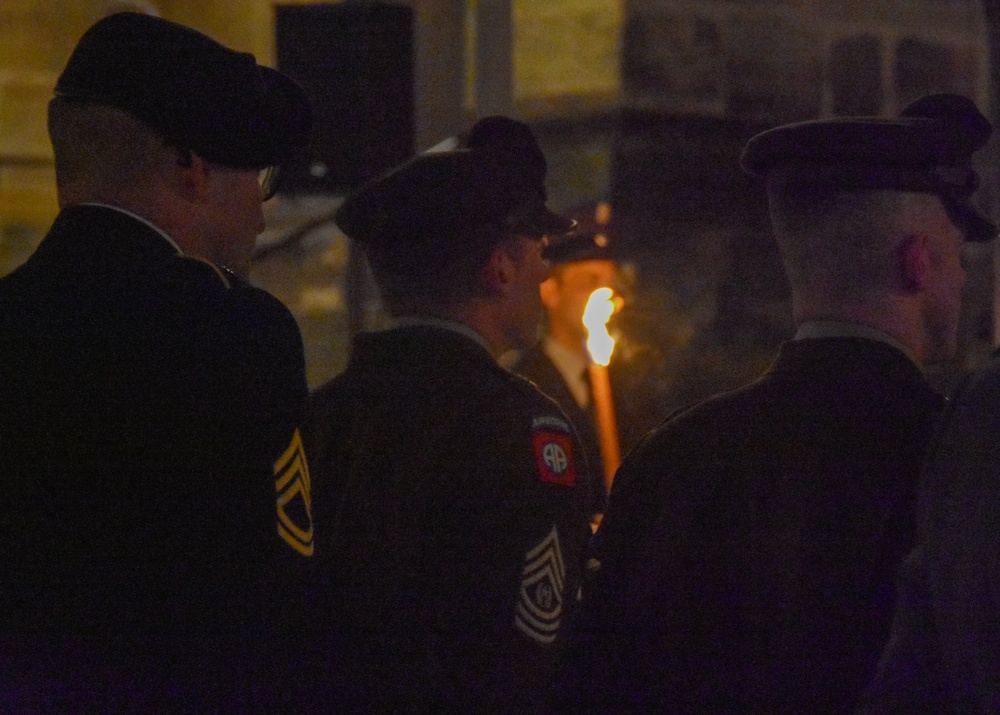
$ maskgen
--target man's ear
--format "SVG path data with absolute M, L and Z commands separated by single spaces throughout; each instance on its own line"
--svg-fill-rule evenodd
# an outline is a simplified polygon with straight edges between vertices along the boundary
M 926 286 L 931 261 L 929 239 L 925 233 L 908 235 L 900 245 L 900 269 L 902 286 L 905 290 L 913 292 L 921 290 Z
M 501 244 L 494 248 L 481 272 L 481 277 L 484 287 L 491 293 L 502 293 L 513 280 L 516 266 L 509 250 Z
M 173 173 L 178 192 L 188 201 L 194 203 L 202 203 L 208 195 L 209 183 L 209 168 L 206 162 L 199 156 L 186 149 L 177 149 L 176 167 Z

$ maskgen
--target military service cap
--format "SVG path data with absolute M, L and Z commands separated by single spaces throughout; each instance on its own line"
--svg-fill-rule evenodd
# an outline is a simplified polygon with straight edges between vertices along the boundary
M 611 206 L 605 202 L 600 202 L 594 206 L 589 205 L 570 214 L 576 221 L 576 225 L 572 233 L 560 239 L 555 240 L 543 251 L 543 257 L 554 265 L 589 260 L 606 260 L 615 261 L 619 259 L 611 218 Z
M 574 222 L 547 209 L 544 181 L 547 168 L 541 150 L 527 125 L 505 117 L 488 117 L 475 124 L 466 136 L 456 140 L 454 148 L 425 152 L 382 176 L 364 185 L 348 197 L 335 216 L 336 223 L 346 235 L 363 243 L 407 244 L 448 243 L 454 248 L 460 248 L 463 241 L 474 240 L 483 233 L 469 230 L 475 226 L 496 225 L 507 231 L 532 236 L 563 234 L 572 229 Z
M 575 233 L 560 241 L 554 242 L 543 251 L 543 257 L 553 264 L 559 264 L 590 260 L 616 260 L 605 234 L 586 231 Z
M 952 94 L 935 94 L 909 104 L 896 119 L 854 117 L 807 121 L 780 126 L 753 136 L 745 146 L 741 158 L 741 165 L 748 173 L 767 178 L 769 185 L 811 187 L 852 190 L 880 189 L 934 193 L 940 196 L 953 221 L 966 233 L 967 240 L 980 241 L 993 239 L 998 233 L 996 226 L 975 209 L 969 199 L 979 184 L 979 178 L 971 163 L 972 155 L 986 144 L 992 132 L 992 125 L 968 98 Z
M 495 150 L 508 155 L 522 165 L 529 180 L 529 187 L 534 194 L 534 200 L 530 201 L 515 220 L 515 226 L 524 233 L 531 235 L 562 235 L 573 229 L 574 224 L 572 220 L 550 211 L 546 208 L 547 194 L 545 186 L 547 171 L 547 162 L 530 128 L 525 124 L 504 116 L 491 116 L 480 120 L 471 128 L 462 145 L 472 149 Z
M 237 52 L 188 27 L 153 16 L 124 11 L 104 18 L 91 27 L 81 38 L 57 82 L 55 92 L 56 96 L 84 99 L 112 106 L 130 113 L 164 136 L 169 144 L 188 149 L 217 164 L 240 168 L 262 168 L 279 164 L 307 142 L 311 123 L 310 104 L 304 91 L 292 79 L 273 69 L 259 65 L 251 54 Z

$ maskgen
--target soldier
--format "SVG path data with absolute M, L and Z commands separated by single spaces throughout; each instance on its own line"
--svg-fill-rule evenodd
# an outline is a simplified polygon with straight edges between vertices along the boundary
M 647 436 L 620 468 L 593 551 L 596 574 L 584 593 L 579 632 L 567 673 L 567 698 L 583 697 L 584 707 L 641 707 L 660 712 L 841 712 L 853 706 L 872 674 L 889 631 L 896 568 L 912 544 L 917 475 L 943 401 L 924 378 L 923 366 L 954 354 L 964 273 L 960 258 L 963 242 L 993 239 L 997 230 L 968 203 L 978 181 L 969 159 L 989 138 L 992 127 L 967 98 L 937 94 L 909 105 L 898 119 L 846 118 L 785 125 L 753 137 L 744 149 L 743 167 L 766 180 L 774 233 L 790 280 L 796 332 L 767 373 L 751 384 L 678 412 Z
M 0 466 L 6 488 L 0 521 L 1 680 L 4 711 L 201 712 L 266 708 L 292 685 L 278 666 L 296 657 L 284 639 L 278 614 L 301 611 L 301 602 L 279 603 L 285 585 L 302 586 L 312 547 L 307 468 L 297 427 L 307 396 L 301 338 L 292 315 L 277 300 L 240 279 L 263 225 L 262 204 L 273 192 L 273 168 L 305 143 L 310 123 L 308 99 L 289 78 L 184 26 L 140 13 L 106 16 L 83 35 L 57 82 L 48 113 L 61 212 L 33 256 L 0 283 Z
M 589 535 L 577 438 L 561 410 L 526 381 L 498 366 L 498 355 L 533 343 L 541 313 L 538 287 L 549 271 L 542 255 L 548 236 L 565 234 L 573 224 L 545 206 L 545 160 L 527 125 L 502 117 L 489 117 L 476 123 L 459 149 L 421 155 L 351 195 L 337 213 L 337 224 L 363 247 L 383 299 L 395 320 L 388 330 L 358 335 L 347 371 L 314 393 L 307 437 L 315 480 L 315 511 L 328 527 L 317 549 L 328 589 L 323 592 L 337 653 L 329 671 L 337 676 L 348 706 L 366 712 L 521 712 L 537 705 L 556 660 L 562 629 L 576 601 L 583 548 Z
M 606 491 L 603 478 L 604 470 L 600 451 L 587 366 L 589 359 L 586 347 L 587 332 L 582 320 L 587 302 L 594 290 L 603 287 L 614 288 L 618 281 L 618 266 L 610 250 L 606 234 L 579 230 L 574 236 L 548 247 L 544 255 L 551 265 L 550 276 L 541 284 L 540 293 L 546 316 L 545 333 L 541 340 L 518 357 L 510 369 L 535 383 L 541 391 L 558 402 L 578 431 L 593 480 L 588 484 L 591 519 L 597 520 L 604 510 Z

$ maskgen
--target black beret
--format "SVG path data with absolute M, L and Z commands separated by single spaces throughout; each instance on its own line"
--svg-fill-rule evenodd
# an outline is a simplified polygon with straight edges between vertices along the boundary
M 546 207 L 547 195 L 545 184 L 547 164 L 543 153 L 532 131 L 526 124 L 501 115 L 484 117 L 476 122 L 463 139 L 462 146 L 472 149 L 492 150 L 502 154 L 518 165 L 526 178 L 534 197 L 525 203 L 514 218 L 514 229 L 529 235 L 562 235 L 573 229 L 574 221 L 551 211 Z
M 544 187 L 545 165 L 541 152 L 526 126 L 511 120 L 500 122 L 491 119 L 485 132 L 479 123 L 455 149 L 423 153 L 353 192 L 336 212 L 335 222 L 347 236 L 364 243 L 407 244 L 450 244 L 452 248 L 461 248 L 461 242 L 478 237 L 480 233 L 468 229 L 478 226 L 495 225 L 512 232 L 541 236 L 565 233 L 573 228 L 573 221 L 547 210 Z M 520 125 L 513 134 L 502 126 L 507 122 Z M 521 128 L 528 131 L 526 146 Z
M 969 198 L 979 185 L 979 178 L 971 165 L 972 155 L 986 144 L 992 132 L 992 125 L 968 98 L 952 94 L 937 94 L 922 98 L 908 105 L 896 119 L 854 117 L 807 121 L 780 126 L 755 135 L 744 147 L 740 162 L 744 170 L 778 185 L 793 185 L 852 190 L 880 189 L 934 193 L 940 195 L 953 220 L 974 241 L 990 240 L 997 235 L 997 228 L 971 205 Z
M 56 96 L 85 99 L 122 109 L 146 123 L 173 145 L 191 149 L 207 160 L 230 167 L 261 168 L 281 163 L 307 142 L 311 123 L 310 104 L 302 88 L 286 75 L 258 64 L 252 54 L 237 52 L 186 26 L 141 13 L 125 12 L 104 17 L 81 37 L 55 87 Z
M 547 173 L 547 162 L 531 130 L 526 124 L 502 115 L 495 115 L 482 118 L 474 124 L 460 143 L 467 148 L 491 148 L 517 155 L 522 162 L 525 171 L 537 181 L 543 182 Z M 542 189 L 544 193 L 544 183 Z

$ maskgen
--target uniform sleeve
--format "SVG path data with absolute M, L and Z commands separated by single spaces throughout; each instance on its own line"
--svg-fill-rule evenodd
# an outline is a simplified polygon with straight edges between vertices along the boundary
M 995 357 L 989 367 L 966 382 L 949 403 L 922 477 L 919 517 L 919 547 L 903 569 L 903 589 L 890 646 L 884 655 L 878 679 L 870 694 L 872 703 L 906 701 L 908 687 L 919 688 L 933 696 L 942 691 L 947 706 L 957 711 L 996 712 L 1000 707 L 1000 616 L 1000 533 L 996 526 L 1000 518 L 1000 448 L 996 437 L 1000 432 L 1000 369 Z M 910 682 L 909 668 L 916 676 Z
M 900 570 L 899 593 L 889 641 L 881 657 L 875 678 L 865 692 L 857 711 L 858 715 L 872 715 L 890 713 L 946 712 L 943 685 L 940 679 L 940 664 L 930 596 L 927 587 L 923 548 L 917 548 L 904 562 Z
M 519 384 L 496 393 L 490 416 L 469 414 L 462 424 L 466 425 L 439 454 L 449 456 L 438 468 L 449 473 L 440 480 L 452 491 L 440 501 L 451 514 L 438 513 L 445 519 L 456 519 L 454 527 L 440 529 L 445 560 L 427 567 L 438 572 L 430 581 L 447 584 L 449 591 L 436 615 L 442 632 L 450 632 L 452 665 L 458 670 L 472 668 L 491 676 L 466 679 L 485 688 L 478 697 L 498 708 L 525 708 L 529 702 L 538 703 L 556 664 L 559 634 L 575 603 L 584 546 L 589 529 L 577 467 L 572 461 L 576 448 L 568 421 L 533 388 L 525 384 L 526 395 Z M 461 699 L 471 704 L 477 696 L 466 692 Z M 480 632 L 487 623 L 490 633 Z
M 565 665 L 558 680 L 556 698 L 560 706 L 569 710 L 598 711 L 616 707 L 651 708 L 665 698 L 670 702 L 682 673 L 696 653 L 688 648 L 694 637 L 683 617 L 687 607 L 683 601 L 698 591 L 685 554 L 694 548 L 700 526 L 692 521 L 692 495 L 684 490 L 670 465 L 673 444 L 668 435 L 649 439 L 626 459 L 616 477 L 605 516 L 590 546 L 578 618 L 570 630 Z

